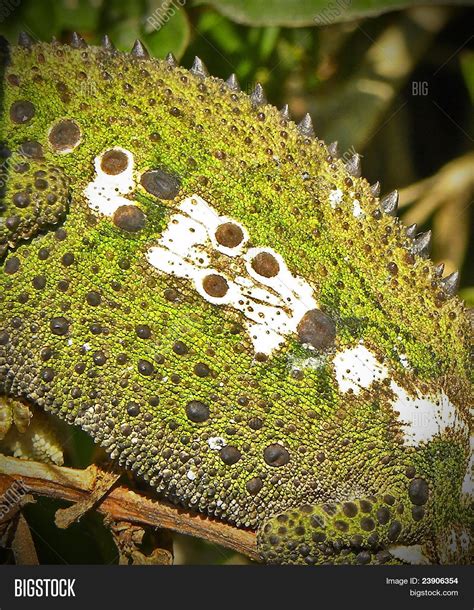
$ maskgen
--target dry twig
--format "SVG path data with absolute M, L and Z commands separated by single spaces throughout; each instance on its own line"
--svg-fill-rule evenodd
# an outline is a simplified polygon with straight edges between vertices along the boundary
M 221 545 L 241 554 L 258 561 L 255 532 L 237 528 L 209 517 L 192 512 L 186 509 L 178 508 L 164 501 L 154 499 L 146 494 L 133 491 L 124 486 L 114 486 L 95 503 L 95 509 L 116 522 L 124 521 L 135 524 L 146 525 L 166 529 L 201 538 L 209 542 Z M 90 494 L 94 494 L 98 468 L 94 466 L 81 470 L 22 460 L 0 455 L 0 490 L 8 485 L 8 481 L 21 480 L 31 494 L 69 501 L 74 503 L 81 502 L 81 506 L 86 506 Z M 112 486 L 116 478 L 116 474 L 100 471 L 101 491 L 107 486 L 106 480 Z

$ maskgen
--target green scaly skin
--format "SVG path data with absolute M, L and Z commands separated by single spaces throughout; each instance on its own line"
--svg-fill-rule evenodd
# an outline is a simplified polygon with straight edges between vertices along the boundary
M 12 157 L 3 166 L 7 188 L 0 209 L 0 247 L 4 261 L 0 273 L 0 394 L 33 403 L 84 429 L 115 458 L 171 501 L 257 531 L 262 560 L 277 563 L 373 563 L 405 561 L 390 552 L 394 546 L 415 546 L 433 562 L 468 562 L 473 548 L 466 541 L 468 499 L 460 493 L 469 457 L 469 406 L 473 403 L 469 365 L 470 327 L 462 302 L 447 293 L 430 260 L 412 253 L 415 244 L 397 219 L 380 212 L 380 203 L 364 178 L 349 175 L 343 160 L 331 157 L 324 142 L 303 133 L 273 107 L 232 89 L 219 79 L 197 75 L 170 63 L 101 48 L 25 43 L 11 49 L 5 72 L 1 135 Z M 248 232 L 251 246 L 272 248 L 282 257 L 291 273 L 305 279 L 336 331 L 335 340 L 314 351 L 295 332 L 286 335 L 283 344 L 266 357 L 256 353 L 240 311 L 205 300 L 188 280 L 155 269 L 146 258 L 148 250 L 156 245 L 182 200 L 198 194 L 220 214 L 239 222 Z M 127 197 L 143 211 L 144 226 L 136 231 L 120 228 L 112 218 L 92 210 L 83 192 L 95 176 L 94 159 L 113 146 L 132 152 L 138 185 Z M 405 442 L 402 424 L 394 411 L 391 379 L 412 394 L 445 391 L 462 426 L 450 427 L 415 445 Z M 389 372 L 389 379 L 375 381 L 358 393 L 342 390 L 335 375 L 334 357 L 362 343 Z M 140 183 L 140 175 L 157 168 L 176 178 L 180 190 L 168 200 L 152 195 Z M 50 130 L 66 118 L 80 129 L 80 143 L 68 152 L 60 152 Z M 213 258 L 215 269 L 225 272 L 233 267 L 229 256 Z M 29 195 L 27 207 L 17 207 L 19 191 Z M 194 400 L 201 417 L 189 417 L 189 403 Z M 341 190 L 341 202 L 330 205 L 330 194 Z M 363 216 L 353 214 L 353 199 L 359 200 Z M 17 101 L 30 101 L 32 106 L 11 108 Z

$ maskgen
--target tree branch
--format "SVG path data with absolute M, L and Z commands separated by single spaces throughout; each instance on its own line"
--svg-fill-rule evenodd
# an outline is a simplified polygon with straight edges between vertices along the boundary
M 177 507 L 161 500 L 157 500 L 142 492 L 135 492 L 124 486 L 115 486 L 106 493 L 102 493 L 107 481 L 113 486 L 116 480 L 116 474 L 104 471 L 95 466 L 80 470 L 18 459 L 0 454 L 0 490 L 8 489 L 14 481 L 22 481 L 30 494 L 82 504 L 87 509 L 91 507 L 90 497 L 96 495 L 97 484 L 101 491 L 93 508 L 114 520 L 162 528 L 201 538 L 213 543 L 218 544 L 258 561 L 255 532 L 237 528 L 212 518 Z

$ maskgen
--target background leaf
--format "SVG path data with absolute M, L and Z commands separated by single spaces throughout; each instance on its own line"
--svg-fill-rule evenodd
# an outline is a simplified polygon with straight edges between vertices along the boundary
M 143 39 L 148 49 L 154 56 L 164 58 L 168 52 L 172 52 L 180 60 L 189 42 L 190 36 L 190 27 L 186 13 L 184 9 L 173 3 L 168 4 L 159 1 L 151 3 L 148 8 L 148 15 L 142 20 Z
M 430 0 L 376 0 L 300 0 L 293 2 L 286 0 L 194 0 L 194 5 L 209 4 L 229 18 L 243 24 L 258 26 L 280 25 L 285 26 L 328 25 L 333 23 L 366 17 L 373 17 L 387 12 L 416 6 L 456 4 L 463 5 L 472 5 L 474 0 Z

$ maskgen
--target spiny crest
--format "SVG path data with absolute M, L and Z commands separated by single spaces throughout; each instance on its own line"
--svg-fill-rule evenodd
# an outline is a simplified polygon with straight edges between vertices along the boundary
M 332 157 L 338 158 L 339 154 L 338 147 L 338 141 L 334 141 L 327 146 L 328 150 L 328 151 Z
M 149 58 L 149 54 L 148 52 L 142 43 L 138 38 L 135 42 L 133 47 L 131 51 L 131 55 L 138 58 L 142 59 Z
M 228 78 L 226 81 L 226 84 L 231 91 L 239 91 L 241 90 L 240 85 L 236 76 L 233 72 Z
M 259 106 L 267 104 L 266 96 L 263 88 L 261 84 L 257 82 L 254 89 L 250 95 L 250 100 L 254 106 Z
M 419 234 L 415 237 L 414 242 L 412 248 L 413 253 L 420 256 L 424 258 L 428 258 L 431 250 L 432 233 L 430 229 L 428 231 Z
M 109 37 L 106 33 L 102 38 L 102 45 L 103 49 L 111 53 L 115 52 L 116 50 L 115 46 L 114 46 Z
M 399 198 L 399 194 L 397 190 L 395 190 L 383 197 L 380 203 L 382 210 L 388 215 L 392 216 L 396 216 L 398 208 Z
M 166 57 L 166 61 L 170 67 L 177 67 L 178 65 L 178 63 L 173 53 L 171 52 L 169 52 Z
M 412 239 L 416 236 L 418 228 L 416 223 L 414 223 L 406 228 L 406 235 L 411 239 Z
M 417 225 L 413 224 L 406 228 L 406 235 L 412 242 L 410 249 L 412 254 L 425 258 L 429 257 L 431 248 L 432 234 L 430 230 L 417 234 Z M 399 192 L 395 190 L 382 197 L 379 204 L 381 211 L 385 214 L 393 217 L 397 215 L 399 200 Z M 459 285 L 459 273 L 455 272 L 439 281 L 441 286 L 449 297 L 455 295 Z M 296 126 L 300 134 L 307 138 L 316 138 L 311 116 L 308 112 Z M 268 103 L 262 83 L 257 83 L 249 96 L 251 104 L 257 108 Z M 357 178 L 361 177 L 361 156 L 356 152 L 345 163 L 345 168 L 349 175 Z M 189 72 L 195 76 L 203 79 L 209 77 L 209 72 L 203 61 L 197 55 Z M 150 59 L 150 55 L 142 42 L 137 39 L 130 52 L 131 57 L 145 60 Z M 27 32 L 21 31 L 18 38 L 18 46 L 30 50 L 36 42 Z M 72 32 L 70 42 L 70 46 L 75 49 L 82 49 L 87 47 L 87 42 L 76 32 Z M 118 53 L 108 35 L 103 35 L 101 48 L 112 55 Z M 228 89 L 235 92 L 240 92 L 241 88 L 236 76 L 233 72 L 225 82 Z M 334 158 L 338 158 L 339 154 L 337 140 L 327 145 L 328 154 Z M 164 59 L 170 68 L 175 68 L 179 65 L 174 55 L 170 51 Z M 280 114 L 283 120 L 291 121 L 288 103 L 280 109 Z M 381 191 L 380 181 L 369 186 L 374 197 L 379 198 Z M 434 268 L 434 275 L 438 278 L 442 278 L 445 265 L 441 263 Z M 52 38 L 52 44 L 57 44 L 56 39 Z
M 80 49 L 85 47 L 86 49 L 87 45 L 85 41 L 78 33 L 74 31 L 71 36 L 71 40 L 70 44 L 72 48 Z
M 207 68 L 201 59 L 197 56 L 196 56 L 193 63 L 192 67 L 190 68 L 190 72 L 196 76 L 200 77 L 201 78 L 205 78 L 210 75 L 207 69 Z
M 442 262 L 435 266 L 435 275 L 439 278 L 441 278 L 443 275 L 444 270 L 445 266 L 443 262 Z
M 291 117 L 290 116 L 289 108 L 288 104 L 286 104 L 281 108 L 280 113 L 281 115 L 284 120 L 290 120 Z
M 306 136 L 307 137 L 314 137 L 315 135 L 311 117 L 309 113 L 307 113 L 298 125 L 298 128 L 302 135 Z
M 440 281 L 445 291 L 448 296 L 453 296 L 457 293 L 459 286 L 459 281 L 460 277 L 458 271 L 455 271 Z
M 34 40 L 27 32 L 23 31 L 21 31 L 19 35 L 18 42 L 19 46 L 26 48 L 31 48 L 34 44 Z
M 381 189 L 381 185 L 379 181 L 376 181 L 375 183 L 370 186 L 371 191 L 374 197 L 379 197 L 380 195 Z
M 346 169 L 349 174 L 355 177 L 361 177 L 361 158 L 359 154 L 355 153 L 346 163 Z

